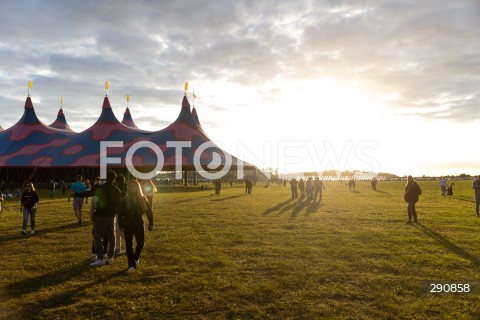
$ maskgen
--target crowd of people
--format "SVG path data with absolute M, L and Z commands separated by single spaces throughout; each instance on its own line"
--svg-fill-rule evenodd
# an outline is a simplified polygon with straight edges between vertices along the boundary
M 114 256 L 122 254 L 122 234 L 124 239 L 129 272 L 134 271 L 139 266 L 140 256 L 145 243 L 144 215 L 148 220 L 148 230 L 153 230 L 153 195 L 157 190 L 155 184 L 150 180 L 146 180 L 141 184 L 135 177 L 127 183 L 125 177 L 110 170 L 107 174 L 107 179 L 102 183 L 99 177 L 94 179 L 93 185 L 86 179 L 79 175 L 76 180 L 70 187 L 68 202 L 73 198 L 72 205 L 78 226 L 82 226 L 82 209 L 90 197 L 90 218 L 93 223 L 92 260 L 91 267 L 113 263 Z M 21 234 L 26 235 L 28 222 L 30 218 L 30 235 L 35 234 L 37 205 L 41 201 L 32 182 L 26 182 L 24 191 L 20 195 L 20 210 L 23 214 L 23 220 Z M 319 177 L 314 178 L 310 177 L 305 181 L 303 178 L 290 180 L 291 194 L 292 199 L 302 199 L 306 196 L 308 200 L 321 202 L 325 185 Z M 416 205 L 422 192 L 420 186 L 410 174 L 404 190 L 404 199 L 407 204 L 407 224 L 418 223 Z M 447 178 L 443 177 L 438 182 L 442 197 L 453 194 L 454 183 L 448 183 Z M 476 217 L 480 217 L 480 175 L 473 182 L 472 187 L 474 191 L 476 202 Z M 253 180 L 246 178 L 245 183 L 245 193 L 252 194 Z M 48 183 L 49 197 L 54 198 L 55 184 L 53 180 Z M 220 194 L 222 181 L 218 178 L 214 183 L 216 194 Z M 4 200 L 4 193 L 0 191 L 0 213 L 2 209 L 2 204 Z M 375 192 L 378 181 L 374 178 L 371 182 L 372 188 Z M 355 188 L 353 178 L 349 182 L 349 189 Z M 133 247 L 134 239 L 136 243 L 135 251 Z

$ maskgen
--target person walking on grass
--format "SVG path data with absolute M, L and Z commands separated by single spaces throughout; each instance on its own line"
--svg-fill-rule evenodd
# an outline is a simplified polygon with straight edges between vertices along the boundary
M 121 192 L 115 185 L 116 173 L 112 170 L 107 171 L 107 182 L 104 184 L 88 192 L 75 193 L 74 195 L 81 198 L 94 196 L 98 197 L 94 214 L 94 233 L 95 251 L 97 255 L 97 259 L 89 265 L 92 266 L 101 266 L 107 264 L 112 264 L 115 250 L 115 242 L 114 223 L 121 197 Z M 107 257 L 104 258 L 103 239 L 107 233 L 108 243 L 108 248 Z
M 21 194 L 20 211 L 23 212 L 23 222 L 21 234 L 26 235 L 26 230 L 29 216 L 30 216 L 31 230 L 32 236 L 35 232 L 36 218 L 36 207 L 39 201 L 39 197 L 37 192 L 36 192 L 32 182 L 28 182 L 25 187 L 25 191 Z
M 302 199 L 304 198 L 305 190 L 305 183 L 303 179 L 304 178 L 300 178 L 299 182 L 298 183 L 298 188 L 300 192 L 300 195 Z
M 476 217 L 480 217 L 479 215 L 480 199 L 480 175 L 473 181 L 473 185 L 472 186 L 475 191 L 476 207 Z
M 323 181 L 320 180 L 318 176 L 317 176 L 314 182 L 314 183 L 315 192 L 314 201 L 316 201 L 317 195 L 318 193 L 319 197 L 319 204 L 322 200 L 323 189 L 324 191 L 325 189 L 325 187 Z
M 84 191 L 88 191 L 87 192 L 92 190 L 92 186 L 90 181 L 89 179 L 85 179 L 84 184 L 85 182 L 86 190 Z M 85 204 L 88 204 L 88 198 L 89 197 L 85 198 Z
M 82 175 L 78 175 L 77 177 L 77 181 L 71 185 L 70 190 L 71 188 L 71 193 L 73 193 L 74 194 L 73 199 L 73 206 L 74 212 L 78 222 L 78 226 L 81 226 L 82 220 L 82 210 L 84 202 L 84 198 L 75 196 L 76 193 L 86 192 L 86 186 L 83 181 Z M 69 195 L 68 201 L 70 201 L 70 197 Z
M 128 184 L 127 195 L 121 200 L 118 213 L 118 220 L 120 227 L 120 232 L 124 232 L 126 253 L 128 261 L 128 272 L 134 272 L 139 265 L 140 255 L 145 243 L 145 235 L 144 220 L 143 216 L 146 214 L 149 222 L 148 227 L 149 232 L 153 230 L 153 214 L 147 198 L 143 194 L 140 184 L 137 180 L 133 180 Z M 136 242 L 135 252 L 133 246 L 133 241 L 134 237 Z
M 448 183 L 446 178 L 442 176 L 438 184 L 440 186 L 441 190 L 441 196 L 446 198 L 447 190 Z
M 292 200 L 297 199 L 298 197 L 298 183 L 295 178 L 292 178 L 290 182 L 291 188 Z
M 95 229 L 94 225 L 95 217 L 95 212 L 97 208 L 98 196 L 95 195 L 95 193 L 94 189 L 100 186 L 100 177 L 96 177 L 94 181 L 94 183 L 92 187 L 92 193 L 90 209 L 90 217 L 93 224 L 92 231 L 92 261 L 95 261 L 98 257 L 96 253 L 94 236 L 95 234 Z M 102 240 L 103 247 L 103 251 L 105 254 L 108 250 L 108 235 L 106 232 Z
M 413 219 L 416 224 L 418 222 L 417 218 L 417 214 L 415 206 L 419 199 L 419 196 L 423 193 L 420 187 L 410 174 L 407 178 L 407 183 L 405 188 L 404 199 L 408 204 L 407 209 L 408 219 L 407 224 L 411 224 Z
M 55 184 L 54 180 L 50 180 L 48 188 L 49 189 L 49 193 L 50 199 L 53 199 L 55 195 L 56 184 Z
M 149 180 L 145 180 L 143 186 L 143 193 L 147 198 L 152 209 L 153 211 L 153 201 L 154 193 L 157 192 L 157 189 L 151 179 L 147 179 Z
M 308 197 L 309 200 L 313 200 L 314 192 L 314 186 L 312 177 L 309 177 L 306 183 L 306 189 Z

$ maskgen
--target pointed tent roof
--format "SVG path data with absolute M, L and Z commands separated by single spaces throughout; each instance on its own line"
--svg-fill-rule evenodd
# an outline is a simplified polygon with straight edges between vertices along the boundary
M 67 122 L 62 108 L 60 108 L 58 112 L 56 120 L 52 123 L 49 126 L 53 128 L 60 129 L 71 132 L 72 134 L 75 133 L 70 127 Z
M 204 150 L 200 156 L 200 164 L 204 169 L 210 164 L 220 161 L 219 169 L 225 165 L 226 156 L 230 156 L 232 160 L 231 166 L 234 167 L 241 165 L 253 168 L 254 166 L 239 159 L 226 152 L 216 145 L 205 133 L 201 128 L 198 118 L 195 119 L 190 109 L 190 103 L 185 95 L 182 101 L 182 107 L 179 115 L 173 123 L 164 129 L 153 134 L 151 138 L 153 142 L 160 146 L 164 154 L 165 161 L 164 164 L 164 170 L 171 170 L 175 169 L 175 161 L 176 159 L 175 148 L 166 148 L 166 141 L 182 141 L 191 142 L 191 148 L 182 148 L 182 167 L 188 169 L 194 169 L 194 155 L 197 149 L 205 143 L 209 143 L 210 147 Z
M 137 125 L 135 123 L 132 118 L 129 108 L 128 106 L 126 109 L 122 120 L 121 123 L 129 127 L 135 128 L 138 129 Z
M 28 97 L 25 106 L 24 116 L 14 126 L 0 133 L 0 165 L 12 167 L 100 167 L 100 142 L 105 141 L 117 141 L 122 143 L 123 147 L 109 147 L 106 154 L 110 158 L 117 157 L 121 159 L 121 164 L 109 164 L 108 167 L 126 167 L 125 160 L 129 148 L 136 143 L 141 141 L 152 142 L 161 149 L 165 160 L 163 170 L 175 170 L 176 149 L 166 144 L 170 141 L 182 141 L 191 142 L 191 147 L 182 149 L 182 165 L 184 169 L 194 169 L 194 155 L 196 150 L 205 143 L 211 143 L 200 155 L 200 165 L 207 170 L 207 166 L 213 163 L 219 163 L 213 169 L 221 169 L 225 163 L 226 156 L 231 156 L 233 168 L 241 164 L 248 168 L 255 168 L 250 164 L 246 163 L 229 154 L 213 143 L 201 128 L 200 123 L 191 112 L 189 103 L 186 97 L 183 98 L 181 110 L 176 120 L 165 129 L 154 132 L 148 132 L 121 124 L 112 111 L 108 97 L 104 98 L 101 114 L 95 123 L 89 128 L 80 133 L 75 134 L 63 129 L 51 128 L 37 119 L 30 97 Z M 133 155 L 132 164 L 137 168 L 153 168 L 157 165 L 158 159 L 156 154 L 151 148 L 141 147 Z
M 196 108 L 194 106 L 192 109 L 192 116 L 195 122 L 199 128 L 200 129 L 203 131 L 203 129 L 199 120 L 199 118 L 197 114 Z
M 42 163 L 48 164 L 46 158 L 51 153 L 52 149 L 63 145 L 67 141 L 65 140 L 71 133 L 65 130 L 52 128 L 39 120 L 36 115 L 31 98 L 28 96 L 25 103 L 23 116 L 15 125 L 8 129 L 0 132 L 0 166 L 8 166 L 21 167 L 36 166 Z
M 121 157 L 122 163 L 118 165 L 110 165 L 108 166 L 125 167 L 125 156 L 130 146 L 139 141 L 148 140 L 146 136 L 148 134 L 140 130 L 129 127 L 119 122 L 112 110 L 108 97 L 104 97 L 101 114 L 95 123 L 89 128 L 81 132 L 70 137 L 68 143 L 54 152 L 54 159 L 53 164 L 58 167 L 98 167 L 100 164 L 100 143 L 103 141 L 116 141 L 124 143 L 122 148 L 113 147 L 108 149 L 107 157 Z M 134 165 L 141 165 L 139 163 L 134 161 Z

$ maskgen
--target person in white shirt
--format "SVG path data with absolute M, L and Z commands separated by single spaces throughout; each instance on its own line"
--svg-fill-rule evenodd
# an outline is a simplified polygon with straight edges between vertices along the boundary
M 448 184 L 447 183 L 447 179 L 442 176 L 441 179 L 438 184 L 440 186 L 441 190 L 441 195 L 444 197 L 446 197 L 447 192 L 447 188 Z

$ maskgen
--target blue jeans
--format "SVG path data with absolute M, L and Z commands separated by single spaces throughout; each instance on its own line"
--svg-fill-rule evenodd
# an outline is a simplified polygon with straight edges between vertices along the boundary
M 28 221 L 29 214 L 30 215 L 31 229 L 32 230 L 36 229 L 35 228 L 35 223 L 36 207 L 28 208 L 23 207 L 23 225 L 22 230 L 26 230 Z

